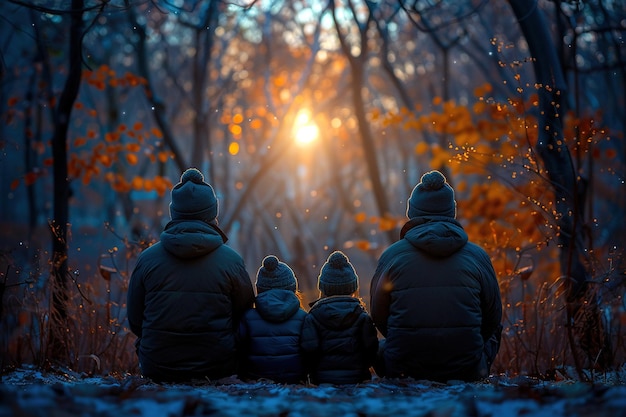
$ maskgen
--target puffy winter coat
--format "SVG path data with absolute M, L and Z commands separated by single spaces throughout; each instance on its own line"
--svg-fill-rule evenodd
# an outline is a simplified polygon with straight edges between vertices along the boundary
M 310 376 L 312 382 L 316 384 L 326 383 L 337 384 L 354 384 L 371 379 L 371 373 L 369 369 L 375 361 L 378 348 L 377 333 L 371 318 L 364 308 L 360 299 L 349 296 L 332 296 L 318 300 L 314 303 L 305 319 L 301 342 Z
M 246 311 L 240 326 L 241 350 L 243 357 L 240 375 L 253 379 L 264 378 L 280 383 L 303 383 L 306 379 L 300 346 L 300 337 L 306 313 L 300 306 L 300 301 L 292 290 L 273 289 L 262 292 L 258 295 L 255 302 L 255 308 Z
M 486 342 L 497 332 L 498 345 L 502 308 L 499 287 L 491 261 L 483 249 L 468 241 L 468 236 L 456 220 L 446 217 L 414 218 L 406 224 L 401 233 L 401 239 L 382 253 L 371 286 L 371 315 L 378 329 L 385 336 L 383 360 L 386 376 L 439 380 L 458 379 L 473 380 L 485 375 L 485 359 L 483 352 Z
M 198 220 L 175 220 L 167 224 L 158 242 L 141 253 L 131 276 L 127 297 L 127 309 L 130 328 L 138 336 L 137 351 L 142 372 L 145 376 L 158 380 L 182 380 L 207 377 L 218 378 L 236 374 L 236 360 L 235 343 L 240 317 L 253 305 L 254 291 L 242 258 L 232 249 L 225 245 L 226 238 L 217 227 Z

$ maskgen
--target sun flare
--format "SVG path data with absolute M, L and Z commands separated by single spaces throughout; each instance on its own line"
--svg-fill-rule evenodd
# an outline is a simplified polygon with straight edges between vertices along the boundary
M 318 138 L 319 134 L 319 128 L 314 124 L 312 123 L 298 127 L 295 137 L 296 143 L 302 145 L 306 145 L 314 141 Z
M 319 135 L 319 129 L 317 125 L 311 120 L 310 115 L 307 111 L 301 111 L 296 118 L 295 127 L 294 139 L 297 144 L 303 146 L 307 145 L 313 142 L 318 139 Z

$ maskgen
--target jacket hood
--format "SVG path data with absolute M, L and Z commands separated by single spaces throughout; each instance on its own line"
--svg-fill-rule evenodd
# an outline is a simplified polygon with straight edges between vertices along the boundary
M 436 257 L 447 257 L 464 247 L 468 241 L 468 236 L 460 224 L 456 220 L 446 217 L 419 217 L 411 220 L 404 225 L 401 232 L 401 238 L 405 239 L 415 247 L 424 252 Z
M 213 251 L 226 242 L 225 236 L 217 226 L 209 224 L 200 220 L 173 220 L 166 225 L 160 237 L 161 243 L 166 251 L 179 258 L 193 258 L 205 255 Z
M 341 295 L 343 296 L 332 296 L 320 299 L 312 303 L 312 306 L 309 312 L 322 324 L 329 329 L 338 330 L 349 328 L 357 321 L 364 310 L 360 299 L 354 297 Z
M 283 322 L 291 318 L 300 308 L 300 301 L 294 292 L 290 290 L 276 289 L 271 289 L 261 293 L 256 297 L 255 306 L 260 316 L 267 321 L 277 323 Z

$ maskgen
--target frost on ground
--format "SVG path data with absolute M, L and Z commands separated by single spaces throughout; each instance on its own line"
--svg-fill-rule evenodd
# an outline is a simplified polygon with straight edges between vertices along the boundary
M 348 386 L 325 386 L 281 385 L 265 381 L 245 382 L 232 378 L 214 382 L 201 381 L 191 384 L 157 384 L 136 376 L 120 378 L 106 377 L 91 377 L 68 371 L 45 372 L 26 366 L 3 375 L 0 390 L 0 416 L 80 416 L 107 417 L 138 416 L 142 417 L 165 416 L 332 416 L 424 416 L 435 417 L 480 416 L 507 417 L 511 416 L 580 417 L 603 416 L 626 417 L 626 384 L 623 377 L 599 378 L 593 383 L 585 383 L 568 380 L 549 382 L 528 378 L 493 377 L 481 383 L 455 383 L 441 384 L 428 381 L 378 379 L 371 382 Z

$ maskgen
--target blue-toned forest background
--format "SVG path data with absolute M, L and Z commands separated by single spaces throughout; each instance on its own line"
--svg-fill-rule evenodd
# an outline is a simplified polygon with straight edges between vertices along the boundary
M 125 291 L 138 252 L 155 241 L 168 218 L 169 190 L 187 166 L 199 167 L 220 198 L 220 224 L 245 260 L 252 279 L 264 255 L 274 254 L 293 266 L 306 302 L 315 299 L 317 274 L 329 251 L 343 249 L 358 270 L 363 300 L 369 302 L 369 284 L 379 253 L 396 240 L 405 218 L 406 199 L 424 171 L 441 169 L 456 190 L 459 219 L 472 239 L 489 252 L 498 275 L 505 306 L 503 344 L 493 372 L 553 379 L 564 373 L 586 380 L 588 370 L 608 371 L 623 364 L 626 356 L 625 245 L 626 5 L 621 1 L 508 0 L 409 1 L 313 0 L 308 1 L 110 0 L 6 0 L 0 3 L 0 345 L 2 369 L 27 363 L 43 367 L 60 364 L 79 371 L 99 374 L 137 372 L 136 358 L 125 315 Z

